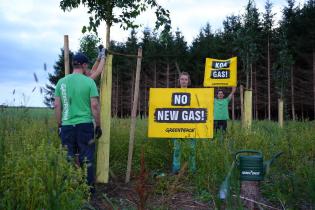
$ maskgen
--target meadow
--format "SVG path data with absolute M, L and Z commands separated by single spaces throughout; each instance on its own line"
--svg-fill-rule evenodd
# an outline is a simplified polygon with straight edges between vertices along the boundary
M 281 130 L 276 122 L 264 121 L 254 121 L 250 132 L 242 130 L 238 121 L 229 121 L 229 132 L 224 136 L 218 135 L 213 139 L 198 139 L 197 144 L 197 170 L 194 174 L 186 171 L 179 181 L 170 174 L 172 158 L 172 139 L 147 139 L 147 119 L 137 119 L 137 125 L 132 172 L 132 180 L 136 179 L 140 171 L 141 151 L 143 147 L 145 166 L 148 173 L 148 179 L 153 187 L 150 191 L 149 196 L 170 195 L 170 191 L 174 191 L 173 184 L 177 182 L 176 191 L 190 191 L 196 200 L 206 203 L 213 209 L 219 208 L 224 204 L 218 197 L 219 188 L 227 173 L 233 161 L 234 153 L 243 149 L 252 149 L 262 151 L 265 160 L 270 159 L 275 153 L 283 151 L 283 155 L 274 162 L 269 173 L 261 184 L 261 192 L 267 203 L 280 209 L 315 209 L 315 121 L 287 121 Z M 61 147 L 53 114 L 53 110 L 47 109 L 17 108 L 0 108 L 0 209 L 93 209 L 89 202 L 88 186 L 84 183 L 86 170 L 77 167 L 66 160 L 66 151 Z M 111 172 L 118 179 L 123 180 L 126 172 L 128 149 L 130 119 L 119 119 L 113 118 L 111 126 L 110 164 Z M 240 202 L 236 198 L 239 194 L 238 170 L 234 170 L 232 177 L 230 197 L 226 200 L 224 206 L 228 209 L 242 209 Z M 182 162 L 188 161 L 189 148 L 183 140 Z M 147 209 L 169 209 L 166 203 L 160 203 L 158 208 L 146 202 Z M 116 198 L 106 198 L 112 201 L 112 206 L 119 208 L 119 203 Z M 135 209 L 134 206 L 127 209 Z

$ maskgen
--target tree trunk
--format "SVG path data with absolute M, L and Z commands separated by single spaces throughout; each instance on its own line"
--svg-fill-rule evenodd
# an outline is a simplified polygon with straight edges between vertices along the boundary
M 250 67 L 250 90 L 252 90 L 253 86 L 253 65 L 251 62 Z
M 293 73 L 294 69 L 292 65 L 291 67 L 291 101 L 292 115 L 292 119 L 294 122 L 295 118 L 295 107 L 294 102 L 295 104 L 294 95 L 294 71 Z
M 271 120 L 271 96 L 270 89 L 271 91 L 270 82 L 271 84 L 270 77 L 270 45 L 269 34 L 268 37 L 268 41 L 267 48 L 268 46 L 267 59 L 268 61 L 267 66 L 268 64 L 267 68 L 267 72 L 268 88 L 268 120 Z
M 314 110 L 313 108 L 314 114 L 314 121 L 315 119 L 315 48 L 313 48 L 313 90 L 314 104 Z
M 156 65 L 156 61 L 154 64 L 154 88 L 158 87 L 157 86 L 157 76 Z
M 166 87 L 169 88 L 169 77 L 170 71 L 169 73 L 170 69 L 169 63 L 167 63 L 167 67 L 166 78 Z
M 117 71 L 116 78 L 116 92 L 115 96 L 116 94 L 115 98 L 116 96 L 115 101 L 115 116 L 117 119 L 118 115 L 118 111 L 119 103 L 118 105 L 119 101 L 119 81 L 118 83 L 119 79 L 118 73 Z
M 142 51 L 142 47 L 138 49 L 138 54 L 136 72 L 136 76 L 133 104 L 131 115 L 130 135 L 129 144 L 128 156 L 127 167 L 126 177 L 125 181 L 127 184 L 130 180 L 130 176 L 132 163 L 133 150 L 134 146 L 135 133 L 136 123 L 137 105 L 139 93 L 140 74 L 141 70 Z
M 110 31 L 111 25 L 108 23 L 106 23 L 106 48 L 109 49 L 110 49 Z
M 144 78 L 145 82 L 144 80 L 144 116 L 146 119 L 147 115 L 147 103 L 148 105 L 147 100 L 147 77 L 145 74 Z
M 245 121 L 244 120 L 244 90 L 243 85 L 240 85 L 240 99 L 241 107 L 240 105 L 241 111 L 241 122 Z
M 258 91 L 257 78 L 257 69 L 255 66 L 255 75 L 254 79 L 255 85 L 255 119 L 258 120 L 258 97 L 259 99 L 258 95 Z
M 232 100 L 232 119 L 234 122 L 235 118 L 235 98 L 233 93 Z

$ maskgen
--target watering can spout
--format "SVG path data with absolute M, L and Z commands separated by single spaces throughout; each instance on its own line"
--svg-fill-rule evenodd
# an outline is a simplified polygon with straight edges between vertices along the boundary
M 275 161 L 275 159 L 282 155 L 283 153 L 284 152 L 279 152 L 275 154 L 275 156 L 274 154 L 270 160 L 264 161 L 264 172 L 266 176 L 268 173 L 269 173 L 271 164 Z

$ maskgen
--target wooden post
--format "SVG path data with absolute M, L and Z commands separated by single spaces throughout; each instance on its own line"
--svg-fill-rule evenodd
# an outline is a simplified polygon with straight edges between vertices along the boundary
M 241 120 L 243 126 L 244 116 L 244 90 L 243 85 L 240 85 L 240 101 L 241 105 L 240 103 L 241 113 Z
M 68 35 L 64 35 L 64 59 L 65 71 L 65 75 L 68 75 L 70 72 L 70 68 L 69 53 L 69 40 Z
M 127 169 L 125 181 L 127 184 L 130 180 L 130 175 L 131 171 L 132 161 L 133 152 L 135 135 L 136 121 L 137 109 L 137 105 L 139 93 L 140 74 L 141 70 L 142 50 L 142 48 L 139 48 L 138 51 L 137 66 L 136 71 L 136 75 L 134 93 L 133 105 L 132 109 L 131 118 L 130 132 L 129 147 L 128 156 Z
M 251 127 L 252 121 L 252 90 L 246 90 L 244 96 L 244 115 L 243 128 L 249 129 Z
M 260 202 L 262 195 L 261 197 L 260 188 L 259 189 L 260 182 L 258 181 L 241 181 L 241 198 L 243 198 L 243 203 L 247 209 L 256 209 L 256 206 L 254 202 L 251 202 L 254 201 L 259 202 Z M 249 200 L 253 200 L 251 201 Z
M 100 183 L 108 183 L 109 163 L 110 141 L 110 135 L 111 113 L 111 104 L 112 82 L 112 62 L 113 56 L 109 54 L 106 59 L 105 70 L 102 75 L 101 80 L 101 84 L 100 91 L 101 95 L 100 99 L 101 113 L 101 128 L 104 134 L 98 139 L 97 146 L 97 158 L 96 177 L 96 181 Z
M 281 99 L 278 99 L 278 117 L 279 127 L 282 128 L 283 128 L 283 99 L 279 98 Z

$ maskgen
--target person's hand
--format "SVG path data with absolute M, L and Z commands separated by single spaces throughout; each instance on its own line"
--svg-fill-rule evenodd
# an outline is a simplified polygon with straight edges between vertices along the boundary
M 61 130 L 62 126 L 59 125 L 58 128 L 57 133 L 58 131 L 58 135 L 61 139 Z
M 96 139 L 100 138 L 102 135 L 102 131 L 100 127 L 101 126 L 96 126 L 95 131 L 95 135 Z
M 104 46 L 103 45 L 99 45 L 98 48 L 98 56 L 97 58 L 99 61 L 102 57 L 102 51 L 104 48 Z
M 106 48 L 102 48 L 100 55 L 101 53 L 101 59 L 105 59 L 106 57 L 107 52 Z

